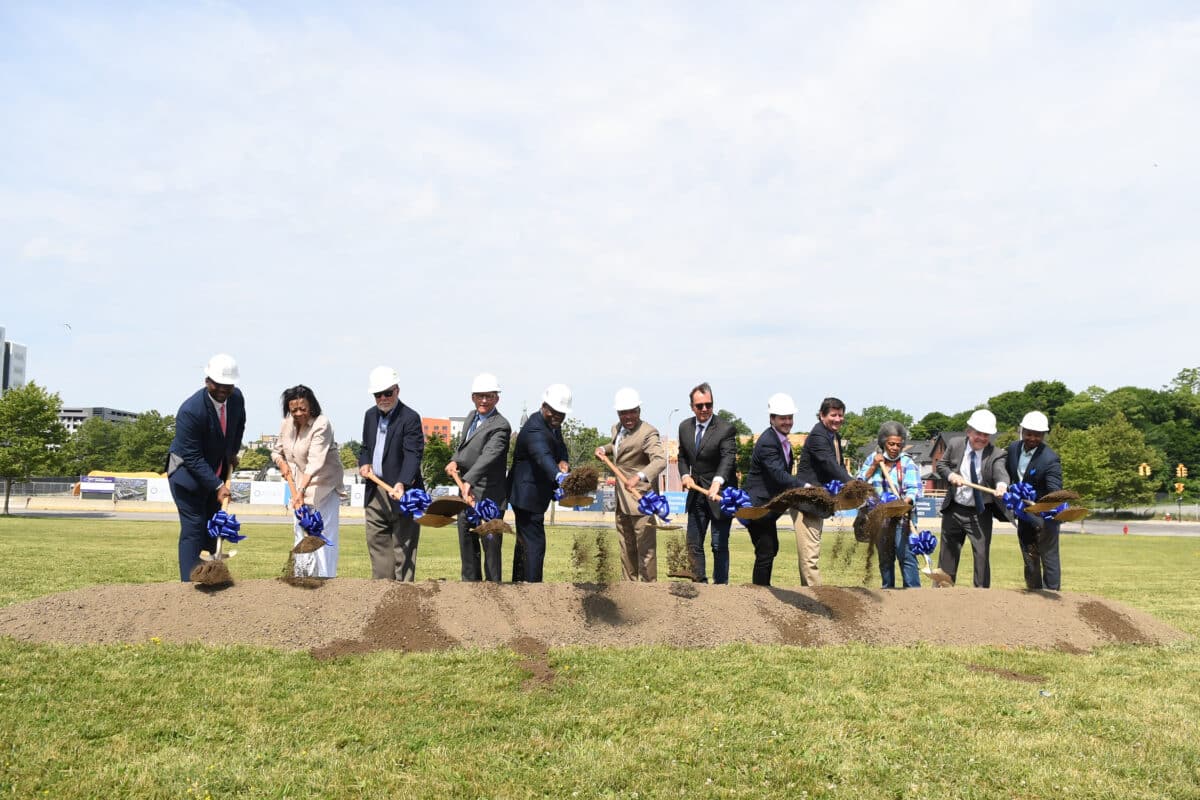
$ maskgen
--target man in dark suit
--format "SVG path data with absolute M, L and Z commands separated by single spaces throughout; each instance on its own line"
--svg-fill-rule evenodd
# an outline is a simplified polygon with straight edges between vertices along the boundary
M 512 427 L 496 408 L 500 397 L 500 388 L 497 378 L 489 373 L 482 373 L 473 380 L 471 396 L 474 408 L 466 417 L 460 444 L 446 468 L 447 475 L 458 476 L 466 491 L 465 500 L 472 505 L 484 499 L 492 499 L 502 510 L 505 505 L 507 455 Z M 458 523 L 462 581 L 480 581 L 485 573 L 487 581 L 500 582 L 502 573 L 501 556 L 502 534 L 496 533 L 483 538 L 470 530 L 470 524 L 465 513 L 460 513 Z M 480 569 L 481 544 L 484 554 L 484 573 Z
M 367 545 L 372 567 L 372 578 L 405 581 L 415 581 L 415 561 L 421 527 L 412 517 L 401 514 L 393 501 L 401 499 L 408 489 L 424 487 L 421 471 L 424 439 L 420 415 L 399 401 L 397 371 L 391 367 L 381 366 L 371 371 L 369 378 L 369 387 L 376 404 L 365 412 L 362 445 L 359 456 L 359 474 L 366 479 L 375 474 L 392 488 L 385 492 L 372 481 L 365 483 L 364 509 Z
M 1062 469 L 1059 456 L 1043 442 L 1050 426 L 1048 419 L 1042 412 L 1030 411 L 1021 422 L 1021 439 L 1011 444 L 1006 452 L 1006 468 L 1010 482 L 1022 481 L 1033 485 L 1036 500 L 1051 492 L 1062 490 Z M 1017 533 L 1024 561 L 1024 572 L 1027 589 L 1061 590 L 1061 573 L 1059 549 L 1060 522 L 1032 515 L 1017 520 Z
M 977 588 L 990 588 L 990 549 L 994 515 L 1004 518 L 1000 498 L 1007 487 L 1008 475 L 1004 465 L 1004 452 L 994 447 L 990 440 L 997 430 L 995 415 L 985 409 L 978 409 L 968 419 L 965 437 L 952 439 L 936 467 L 936 474 L 952 485 L 942 504 L 942 539 L 937 566 L 955 581 L 963 544 L 970 538 L 974 560 L 973 585 Z M 965 486 L 967 482 L 986 487 L 982 490 Z
M 844 422 L 845 404 L 837 397 L 827 397 L 822 401 L 817 415 L 818 419 L 805 440 L 796 473 L 803 486 L 824 486 L 834 480 L 846 483 L 852 479 L 845 468 L 841 448 L 840 429 Z M 792 512 L 796 538 L 799 570 L 802 586 L 821 586 L 819 563 L 824 517 L 806 510 L 800 513 Z
M 183 402 L 176 415 L 174 438 L 169 450 L 167 468 L 170 489 L 178 510 L 181 526 L 178 547 L 178 555 L 181 581 L 189 581 L 191 571 L 199 563 L 201 551 L 215 551 L 216 539 L 208 535 L 207 523 L 230 494 L 224 478 L 235 469 L 246 422 L 244 396 L 234 385 L 239 378 L 238 365 L 228 354 L 217 354 L 210 359 L 205 370 L 205 386 Z
M 564 384 L 553 384 L 545 390 L 541 407 L 522 427 L 517 437 L 512 465 L 507 478 L 508 497 L 515 514 L 517 540 L 513 563 L 513 581 L 542 582 L 546 545 L 544 515 L 557 487 L 559 478 L 569 472 L 568 452 L 560 429 L 572 405 L 572 391 Z
M 778 393 L 769 397 L 768 406 L 770 425 L 756 440 L 745 488 L 755 506 L 763 506 L 780 493 L 788 489 L 802 486 L 803 482 L 792 474 L 794 459 L 789 437 L 793 424 L 796 408 L 792 399 L 788 394 Z M 755 551 L 752 581 L 755 585 L 770 586 L 774 559 L 779 549 L 777 522 L 779 514 L 774 513 L 746 523 Z
M 732 518 L 722 514 L 719 507 L 720 493 L 724 487 L 737 487 L 736 468 L 737 445 L 736 432 L 732 424 L 714 414 L 712 388 L 705 382 L 692 389 L 688 400 L 694 416 L 683 421 L 679 427 L 678 467 L 684 489 L 688 491 L 685 509 L 688 517 L 687 544 L 694 581 L 707 583 L 704 540 L 708 527 L 712 530 L 711 547 L 713 554 L 713 584 L 727 584 L 729 569 L 729 540 Z

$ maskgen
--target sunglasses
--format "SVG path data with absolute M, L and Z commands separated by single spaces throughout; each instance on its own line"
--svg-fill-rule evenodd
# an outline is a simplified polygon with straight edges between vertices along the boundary
M 374 399 L 388 398 L 392 397 L 395 393 L 395 387 L 382 391 L 373 393 Z
M 706 403 L 693 403 L 692 407 L 697 410 L 710 409 L 714 406 L 712 402 Z

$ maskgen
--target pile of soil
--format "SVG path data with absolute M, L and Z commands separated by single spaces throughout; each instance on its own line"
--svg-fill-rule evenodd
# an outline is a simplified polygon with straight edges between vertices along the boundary
M 90 643 L 190 642 L 259 645 L 291 650 L 308 650 L 319 659 L 378 650 L 437 651 L 460 647 L 514 646 L 535 659 L 547 647 L 571 645 L 628 646 L 660 644 L 684 647 L 709 647 L 732 642 L 816 646 L 850 643 L 1025 646 L 1082 653 L 1108 643 L 1160 644 L 1184 638 L 1182 633 L 1142 612 L 1106 599 L 1081 594 L 956 588 L 889 591 L 833 587 L 788 589 L 664 582 L 655 584 L 488 584 L 429 581 L 411 584 L 338 577 L 313 590 L 290 586 L 280 580 L 246 580 L 216 591 L 181 583 L 94 586 L 0 608 L 0 635 L 33 642 Z

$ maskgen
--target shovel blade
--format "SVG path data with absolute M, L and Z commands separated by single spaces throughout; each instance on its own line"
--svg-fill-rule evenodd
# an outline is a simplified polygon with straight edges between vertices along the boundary
M 1055 516 L 1055 521 L 1066 522 L 1078 521 L 1089 515 L 1090 511 L 1088 509 L 1077 507 L 1069 507 Z
M 734 516 L 739 519 L 748 520 L 757 520 L 771 513 L 770 507 L 745 507 L 736 511 Z
M 213 560 L 213 556 L 210 552 L 206 550 L 202 550 L 199 554 L 199 558 L 203 561 L 207 562 Z

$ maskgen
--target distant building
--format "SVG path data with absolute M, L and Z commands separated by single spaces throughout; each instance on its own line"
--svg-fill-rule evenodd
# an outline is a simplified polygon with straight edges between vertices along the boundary
M 117 423 L 130 423 L 136 421 L 139 415 L 138 413 L 104 407 L 61 407 L 57 419 L 66 427 L 68 434 L 73 435 L 80 426 L 88 419 L 98 417 L 106 421 Z
M 2 348 L 2 357 L 0 357 L 0 394 L 10 389 L 22 388 L 26 383 L 26 371 L 28 348 L 24 345 L 7 340 L 5 327 L 0 326 L 0 348 Z
M 247 444 L 244 449 L 254 450 L 261 448 L 271 450 L 275 445 L 279 438 L 279 434 L 261 434 L 257 439 Z
M 422 422 L 423 434 L 426 439 L 431 435 L 435 434 L 441 437 L 445 442 L 449 443 L 452 435 L 450 418 L 438 418 L 422 417 Z
M 449 418 L 450 424 L 450 435 L 452 439 L 461 437 L 464 428 L 466 417 L 464 416 L 453 416 Z

